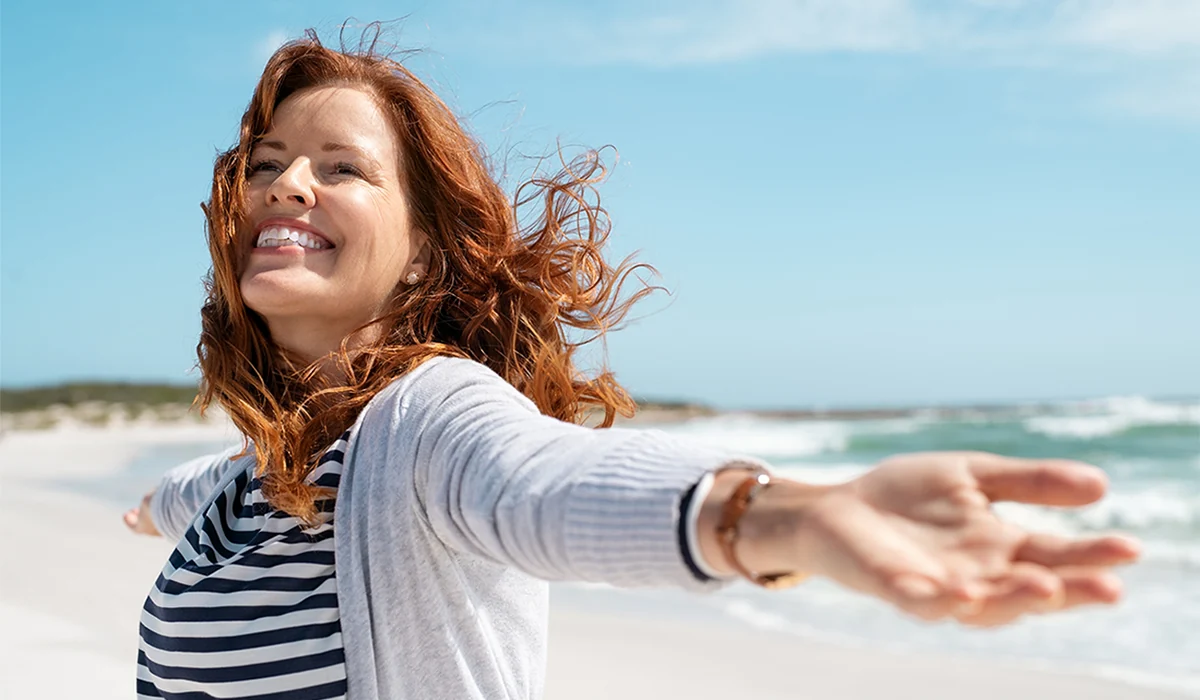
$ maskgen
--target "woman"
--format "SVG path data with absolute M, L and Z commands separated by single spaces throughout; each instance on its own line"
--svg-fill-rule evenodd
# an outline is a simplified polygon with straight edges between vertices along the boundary
M 850 484 L 820 487 L 768 476 L 758 460 L 696 447 L 652 431 L 592 430 L 574 424 L 589 409 L 603 410 L 605 428 L 633 403 L 608 372 L 588 378 L 575 367 L 570 331 L 602 335 L 645 290 L 621 301 L 621 283 L 635 267 L 609 265 L 600 254 L 608 226 L 589 189 L 604 173 L 595 157 L 574 162 L 555 178 L 533 181 L 510 203 L 489 173 L 479 149 L 440 100 L 410 72 L 370 50 L 350 53 L 325 49 L 311 33 L 271 57 L 243 119 L 238 143 L 216 161 L 211 201 L 205 206 L 213 268 L 199 349 L 203 406 L 218 401 L 247 438 L 247 449 L 196 460 L 171 472 L 126 520 L 133 530 L 180 540 L 142 609 L 139 697 L 452 698 L 539 697 L 543 682 L 549 581 L 565 579 L 710 590 L 740 577 L 775 588 L 815 574 L 876 596 L 924 619 L 952 618 L 969 625 L 999 625 L 1025 614 L 1118 600 L 1120 586 L 1108 569 L 1136 558 L 1136 544 L 1116 536 L 1077 541 L 1026 533 L 993 517 L 988 503 L 1002 499 L 1065 506 L 1092 503 L 1106 490 L 1102 471 L 1069 461 L 1020 461 L 976 452 L 896 456 Z

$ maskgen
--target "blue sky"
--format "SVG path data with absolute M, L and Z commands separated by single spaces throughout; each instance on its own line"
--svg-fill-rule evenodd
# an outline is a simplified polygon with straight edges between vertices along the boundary
M 269 1 L 238 3 L 4 3 L 3 21 L 0 381 L 7 386 L 89 378 L 187 381 L 192 374 L 206 256 L 199 203 L 206 198 L 214 154 L 229 145 L 265 57 L 282 41 L 314 26 L 331 38 L 342 21 L 408 17 L 395 39 L 401 47 L 426 49 L 409 62 L 465 119 L 470 129 L 517 175 L 557 143 L 616 146 L 621 156 L 601 193 L 614 221 L 613 255 L 640 251 L 672 292 L 644 305 L 641 320 L 609 339 L 611 367 L 636 395 L 694 399 L 728 407 L 861 405 L 1200 393 L 1200 1 L 1082 0 L 1075 2 L 864 0 L 759 0 L 647 3 L 335 2 Z

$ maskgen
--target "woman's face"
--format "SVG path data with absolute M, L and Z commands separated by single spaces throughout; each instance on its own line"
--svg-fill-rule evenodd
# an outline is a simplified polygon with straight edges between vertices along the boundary
M 249 162 L 247 219 L 239 242 L 250 251 L 239 283 L 246 305 L 264 317 L 276 341 L 299 351 L 320 342 L 315 338 L 293 336 L 318 333 L 330 336 L 333 350 L 344 336 L 377 316 L 385 307 L 400 280 L 414 272 L 423 277 L 426 272 L 427 238 L 410 227 L 407 202 L 400 175 L 400 151 L 394 132 L 372 95 L 355 87 L 333 86 L 298 91 L 279 105 L 268 133 L 253 148 Z

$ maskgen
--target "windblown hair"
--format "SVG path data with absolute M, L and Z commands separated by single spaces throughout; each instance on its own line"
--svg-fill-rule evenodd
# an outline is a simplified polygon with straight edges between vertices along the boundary
M 465 357 L 483 363 L 532 400 L 545 415 L 579 423 L 590 410 L 603 411 L 602 428 L 611 425 L 617 413 L 632 415 L 634 402 L 606 368 L 587 376 L 574 363 L 576 350 L 622 322 L 632 305 L 653 289 L 642 283 L 632 295 L 623 295 L 623 284 L 642 266 L 627 259 L 613 266 L 601 254 L 611 225 L 594 189 L 607 172 L 595 150 L 572 160 L 561 157 L 562 170 L 553 176 L 535 176 L 508 197 L 490 171 L 480 144 L 467 134 L 451 110 L 407 68 L 377 49 L 380 28 L 373 24 L 357 49 L 323 47 L 314 31 L 278 49 L 268 62 L 241 122 L 238 142 L 215 161 L 211 199 L 203 206 L 212 261 L 198 350 L 202 379 L 198 402 L 202 410 L 217 401 L 253 446 L 264 491 L 272 506 L 311 522 L 322 490 L 305 482 L 323 450 L 351 425 L 367 402 L 396 378 L 438 355 Z M 396 285 L 387 311 L 369 325 L 383 330 L 370 343 L 352 346 L 348 337 L 331 359 L 344 376 L 335 383 L 315 365 L 302 366 L 272 341 L 264 319 L 245 305 L 238 283 L 247 257 L 238 235 L 246 235 L 247 165 L 252 146 L 267 133 L 279 104 L 298 91 L 332 84 L 358 86 L 373 95 L 398 136 L 402 174 L 414 226 L 428 236 L 433 251 L 428 274 L 419 286 Z

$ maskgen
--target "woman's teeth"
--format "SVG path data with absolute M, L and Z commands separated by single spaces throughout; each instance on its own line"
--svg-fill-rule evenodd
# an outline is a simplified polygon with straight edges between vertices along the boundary
M 332 247 L 326 240 L 319 236 L 306 232 L 278 226 L 274 226 L 263 229 L 259 234 L 255 246 L 260 248 L 296 245 L 304 248 L 318 250 Z

